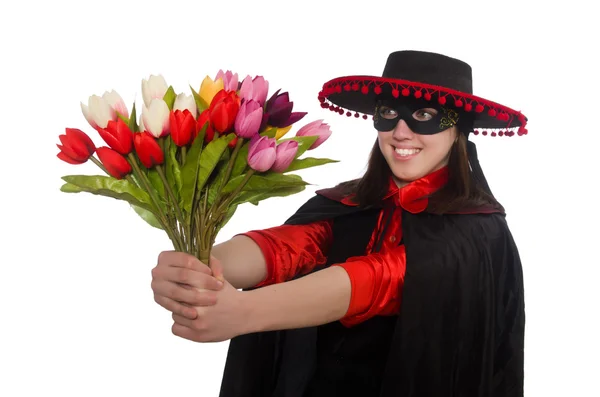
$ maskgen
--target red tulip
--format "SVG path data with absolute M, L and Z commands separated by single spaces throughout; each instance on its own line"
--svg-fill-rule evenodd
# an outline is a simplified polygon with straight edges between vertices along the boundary
M 105 128 L 98 128 L 97 131 L 106 143 L 113 149 L 123 155 L 129 154 L 133 148 L 132 143 L 133 133 L 121 118 L 116 121 L 110 120 Z
M 100 160 L 106 169 L 109 174 L 113 177 L 117 179 L 122 179 L 132 171 L 131 165 L 128 162 L 121 154 L 114 150 L 108 147 L 97 147 L 97 153 Z
M 58 158 L 70 164 L 81 164 L 86 162 L 91 156 L 95 152 L 96 148 L 92 140 L 82 131 L 78 129 L 66 128 L 65 130 L 66 134 L 60 135 L 59 138 L 63 146 L 56 144 L 60 151 L 57 155 Z
M 148 132 L 135 133 L 133 139 L 137 155 L 144 166 L 149 169 L 155 165 L 161 165 L 164 161 L 164 154 L 155 138 Z
M 241 100 L 237 95 L 235 91 L 220 90 L 214 97 L 209 107 L 210 119 L 213 127 L 217 132 L 222 133 L 230 132 L 232 130 L 238 112 L 240 108 Z
M 196 121 L 191 112 L 187 109 L 183 110 L 176 110 L 170 113 L 170 122 L 171 136 L 176 145 L 180 146 L 184 146 L 189 143 L 196 128 Z
M 205 134 L 204 141 L 207 142 L 211 142 L 214 136 L 214 131 L 211 124 L 209 116 L 210 116 L 209 109 L 207 109 L 202 112 L 198 118 L 197 123 L 197 127 L 194 136 L 194 140 L 198 134 L 205 124 L 208 124 Z

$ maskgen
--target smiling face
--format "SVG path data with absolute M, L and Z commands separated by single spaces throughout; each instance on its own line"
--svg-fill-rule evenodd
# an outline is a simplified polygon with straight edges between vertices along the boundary
M 459 117 L 455 112 L 442 108 L 420 107 L 416 104 L 396 106 L 383 103 L 378 105 L 375 116 L 375 126 L 378 131 L 378 141 L 380 149 L 390 168 L 399 186 L 423 177 L 447 165 L 452 146 L 457 139 L 458 130 L 455 125 Z

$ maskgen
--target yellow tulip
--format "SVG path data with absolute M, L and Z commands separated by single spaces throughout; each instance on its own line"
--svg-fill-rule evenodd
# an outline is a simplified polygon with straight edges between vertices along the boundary
M 282 128 L 277 128 L 276 134 L 275 136 L 276 140 L 278 140 L 282 137 L 289 132 L 292 127 L 292 125 Z
M 208 106 L 216 94 L 224 88 L 224 83 L 222 78 L 217 79 L 214 81 L 207 75 L 203 81 L 202 81 L 199 93 L 199 96 L 205 101 Z

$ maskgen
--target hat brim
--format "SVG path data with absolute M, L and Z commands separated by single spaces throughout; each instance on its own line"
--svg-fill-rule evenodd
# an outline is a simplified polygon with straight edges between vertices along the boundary
M 344 76 L 326 82 L 319 94 L 319 99 L 322 107 L 346 116 L 366 119 L 374 114 L 375 104 L 378 99 L 391 98 L 421 99 L 427 101 L 431 101 L 447 107 L 453 107 L 455 111 L 471 113 L 474 121 L 473 130 L 474 134 L 509 136 L 527 134 L 527 118 L 520 112 L 495 102 L 467 93 L 458 91 L 445 87 L 426 84 L 420 82 L 387 78 L 376 76 Z

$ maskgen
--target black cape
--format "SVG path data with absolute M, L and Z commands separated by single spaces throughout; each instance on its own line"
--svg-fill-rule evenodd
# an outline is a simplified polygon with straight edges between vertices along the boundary
M 350 368 L 357 373 L 369 366 L 378 373 L 376 397 L 501 397 L 523 396 L 524 332 L 525 323 L 523 277 L 518 251 L 502 213 L 484 213 L 436 215 L 425 212 L 414 214 L 404 211 L 402 224 L 407 263 L 400 313 L 396 316 L 378 316 L 354 327 L 346 328 L 337 322 L 319 327 L 257 333 L 239 336 L 231 340 L 222 382 L 220 397 L 303 397 L 318 368 L 334 371 L 343 365 L 344 355 L 351 353 L 350 347 L 333 346 L 329 352 L 330 364 L 324 365 L 321 351 L 341 341 L 339 334 L 364 350 L 370 341 L 388 340 L 383 356 L 374 344 L 374 356 L 364 355 L 355 360 L 357 368 Z M 314 195 L 285 224 L 303 224 L 322 219 L 333 219 L 334 242 L 330 249 L 326 266 L 342 261 L 351 256 L 363 255 L 376 223 L 380 208 L 364 209 L 348 206 L 321 195 Z M 349 390 L 360 390 L 350 370 L 349 375 L 337 374 L 340 385 L 319 395 L 356 395 L 343 390 L 345 384 Z

